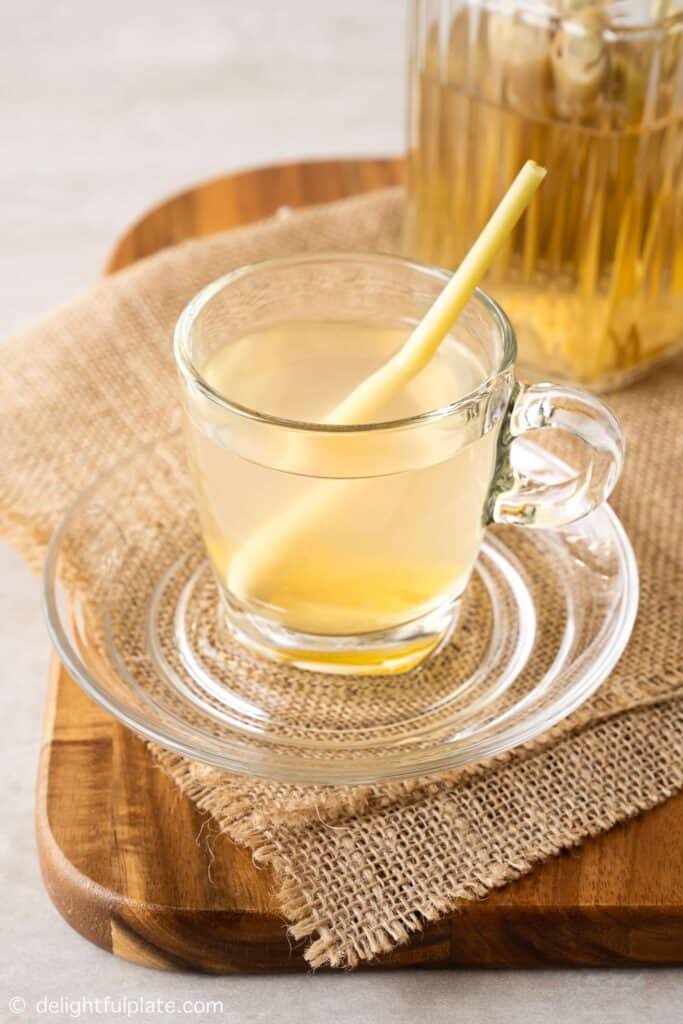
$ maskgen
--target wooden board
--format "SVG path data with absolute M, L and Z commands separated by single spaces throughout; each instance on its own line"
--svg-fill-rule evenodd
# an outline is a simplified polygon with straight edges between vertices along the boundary
M 196 969 L 220 973 L 306 970 L 300 950 L 290 946 L 268 871 L 254 868 L 249 853 L 226 840 L 153 764 L 143 742 L 94 704 L 56 662 L 53 667 L 37 793 L 37 837 L 44 880 L 51 898 L 66 920 L 86 938 L 131 961 L 166 969 Z M 375 967 L 433 965 L 528 966 L 555 964 L 585 965 L 683 962 L 683 799 L 681 795 L 653 811 L 543 865 L 522 880 L 426 929 L 412 944 L 376 961 Z M 400 165 L 395 161 L 370 160 L 299 164 L 268 168 L 224 178 L 190 190 L 160 205 L 134 226 L 116 245 L 107 268 L 111 272 L 170 244 L 270 215 L 280 206 L 321 202 L 400 181 Z

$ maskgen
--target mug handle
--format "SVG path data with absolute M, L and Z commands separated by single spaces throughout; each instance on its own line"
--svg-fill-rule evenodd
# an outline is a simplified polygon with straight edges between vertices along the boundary
M 513 524 L 536 527 L 557 527 L 577 521 L 596 509 L 608 498 L 621 472 L 624 450 L 623 436 L 614 415 L 601 401 L 587 393 L 573 388 L 545 383 L 527 386 L 517 383 L 513 392 L 499 439 L 496 469 L 487 507 L 487 522 Z M 542 449 L 524 445 L 517 446 L 514 441 L 529 431 L 539 429 L 558 429 L 578 437 L 585 447 L 584 465 L 576 471 L 553 456 L 544 456 Z

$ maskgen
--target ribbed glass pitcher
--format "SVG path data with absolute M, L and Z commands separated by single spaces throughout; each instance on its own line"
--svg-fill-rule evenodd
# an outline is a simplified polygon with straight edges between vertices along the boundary
M 459 262 L 524 160 L 531 157 L 548 167 L 548 175 L 530 209 L 494 265 L 486 285 L 511 318 L 518 334 L 522 366 L 533 376 L 564 378 L 595 388 L 619 387 L 677 349 L 683 337 L 683 12 L 666 0 L 602 3 L 583 0 L 507 0 L 412 0 L 410 63 L 409 140 L 405 248 L 410 255 L 451 268 Z

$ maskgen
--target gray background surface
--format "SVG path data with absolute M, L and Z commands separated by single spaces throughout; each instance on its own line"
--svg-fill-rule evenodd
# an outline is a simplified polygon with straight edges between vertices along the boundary
M 114 3 L 85 0 L 4 0 L 0 6 L 0 241 L 1 335 L 6 336 L 93 282 L 116 235 L 150 204 L 188 184 L 235 169 L 294 158 L 399 152 L 403 145 L 404 0 L 197 0 L 118 0 Z M 36 582 L 14 553 L 0 545 L 0 712 L 2 716 L 3 827 L 1 838 L 0 1020 L 68 1020 L 77 1017 L 80 998 L 177 999 L 178 1011 L 130 1012 L 132 1020 L 324 1021 L 351 1022 L 465 1021 L 469 1024 L 659 1022 L 682 1021 L 683 975 L 673 970 L 454 972 L 251 978 L 215 978 L 161 974 L 126 964 L 89 945 L 61 921 L 41 886 L 33 837 L 33 794 L 49 653 Z M 182 1000 L 221 999 L 223 1013 L 181 1008 Z M 85 1009 L 80 1019 L 126 1019 Z M 63 1000 L 63 1012 L 46 1013 L 45 999 Z

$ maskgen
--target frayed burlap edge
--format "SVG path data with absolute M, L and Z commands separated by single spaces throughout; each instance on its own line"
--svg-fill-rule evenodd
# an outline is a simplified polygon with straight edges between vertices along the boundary
M 533 853 L 517 854 L 488 867 L 484 859 L 475 872 L 450 879 L 442 892 L 430 891 L 427 897 L 408 910 L 396 913 L 391 905 L 391 893 L 376 893 L 382 924 L 362 928 L 360 938 L 339 933 L 328 915 L 311 906 L 311 894 L 305 887 L 296 854 L 303 836 L 315 835 L 315 845 L 323 851 L 331 833 L 327 820 L 292 822 L 278 826 L 261 826 L 253 819 L 250 801 L 236 801 L 226 808 L 217 798 L 215 788 L 203 786 L 188 774 L 186 760 L 165 751 L 156 756 L 158 763 L 188 797 L 215 820 L 221 830 L 234 841 L 251 849 L 255 864 L 273 869 L 276 895 L 292 941 L 308 943 L 303 955 L 313 969 L 324 966 L 352 968 L 406 943 L 429 924 L 524 876 L 543 860 L 580 846 L 583 842 L 666 801 L 683 787 L 683 760 L 676 756 L 675 744 L 683 738 L 683 700 L 668 700 L 614 715 L 576 730 L 553 746 L 546 744 L 528 757 L 542 774 L 552 774 L 551 763 L 564 753 L 571 757 L 576 740 L 600 762 L 609 740 L 601 737 L 617 723 L 621 729 L 629 720 L 648 732 L 650 715 L 678 711 L 679 737 L 656 754 L 667 763 L 667 779 L 657 775 L 655 788 L 646 764 L 639 764 L 638 785 L 625 800 L 623 793 L 611 800 L 599 799 L 587 817 L 585 808 L 577 811 L 573 829 L 551 829 L 545 834 L 533 834 Z M 443 781 L 420 791 L 422 800 L 433 800 L 438 791 L 447 800 L 454 794 L 453 785 Z M 365 807 L 353 806 L 349 822 L 351 832 L 367 815 L 372 819 L 371 793 Z M 480 784 L 509 767 L 510 758 L 486 772 L 471 773 L 483 776 Z M 350 901 L 364 891 L 346 885 Z M 405 814 L 411 804 L 404 804 L 390 813 Z M 304 854 L 307 865 L 316 858 Z M 381 843 L 381 824 L 375 826 Z
M 272 802 L 271 782 L 239 776 L 200 764 L 149 741 L 148 745 L 155 760 L 178 784 L 185 794 L 213 817 L 235 842 L 251 846 L 253 837 L 283 824 L 300 825 L 316 820 L 325 825 L 332 825 L 349 817 L 371 813 L 374 808 L 381 808 L 398 801 L 405 805 L 500 768 L 505 765 L 539 755 L 560 741 L 570 739 L 595 726 L 633 711 L 645 711 L 683 696 L 683 685 L 673 688 L 666 696 L 640 700 L 638 704 L 596 709 L 590 703 L 536 738 L 489 759 L 445 772 L 394 782 L 369 783 L 344 786 L 292 785 L 288 796 L 286 783 L 278 790 L 276 803 Z M 264 798 L 268 803 L 268 810 L 259 810 Z

